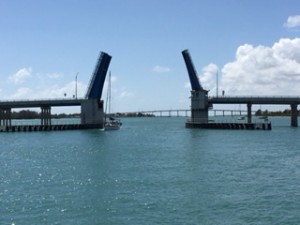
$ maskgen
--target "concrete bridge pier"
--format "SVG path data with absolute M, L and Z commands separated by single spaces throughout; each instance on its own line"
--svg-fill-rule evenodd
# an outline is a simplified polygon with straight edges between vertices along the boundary
M 247 123 L 250 123 L 248 124 L 252 123 L 252 116 L 251 112 L 252 104 L 251 103 L 247 103 Z
M 11 108 L 1 108 L 0 111 L 0 126 L 11 126 L 12 124 L 11 119 L 12 121 Z
M 204 91 L 196 91 L 192 90 L 191 93 L 191 118 L 193 123 L 207 124 L 208 122 L 208 98 L 207 93 L 209 92 L 202 90 Z
M 81 109 L 81 124 L 87 125 L 92 124 L 96 125 L 101 128 L 102 127 L 104 126 L 104 116 L 103 105 L 103 101 L 95 99 L 89 99 L 82 104 Z
M 50 127 L 51 123 L 51 107 L 49 106 L 44 106 L 42 107 L 41 108 L 41 124 L 42 126 L 49 125 Z
M 297 104 L 291 104 L 291 126 L 294 127 L 298 127 L 298 115 Z

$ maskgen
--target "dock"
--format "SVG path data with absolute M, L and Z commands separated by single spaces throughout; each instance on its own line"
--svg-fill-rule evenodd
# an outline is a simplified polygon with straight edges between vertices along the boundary
M 20 125 L 4 126 L 0 126 L 0 132 L 27 132 L 46 131 L 55 131 L 74 130 L 95 129 L 103 129 L 103 125 L 101 124 L 67 124 L 61 125 L 57 124 L 55 125 Z
M 186 122 L 186 128 L 195 128 L 214 129 L 220 129 L 239 130 L 272 130 L 271 122 L 257 123 L 200 123 Z

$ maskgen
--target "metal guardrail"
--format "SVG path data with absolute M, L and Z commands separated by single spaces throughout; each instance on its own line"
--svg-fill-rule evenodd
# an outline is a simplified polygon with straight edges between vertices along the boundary
M 300 96 L 294 96 L 286 95 L 288 96 L 283 95 L 277 96 L 276 95 L 270 96 L 245 96 L 247 95 L 243 96 L 234 96 L 227 95 L 223 96 L 208 96 L 209 99 L 214 98 L 299 98 L 300 100 Z
M 256 96 L 258 97 L 252 96 L 253 97 L 247 96 L 244 97 L 240 96 L 224 96 L 220 97 L 212 97 L 208 98 L 208 102 L 211 104 L 256 104 L 275 105 L 283 105 L 296 104 L 300 104 L 300 97 L 286 97 L 282 96 L 278 97 L 262 96 Z
M 31 108 L 49 106 L 54 106 L 52 107 L 59 106 L 78 106 L 82 104 L 82 102 L 86 100 L 87 99 L 81 99 L 76 98 L 78 99 L 44 99 L 36 100 L 38 99 L 32 100 L 16 100 L 4 101 L 0 101 L 0 107 L 17 108 Z
M 7 99 L 0 99 L 0 103 L 3 102 L 25 102 L 42 101 L 70 101 L 74 100 L 75 101 L 80 100 L 78 101 L 85 100 L 85 98 L 57 98 L 49 99 L 51 98 L 47 99 L 42 98 L 40 99 L 13 99 L 15 100 Z

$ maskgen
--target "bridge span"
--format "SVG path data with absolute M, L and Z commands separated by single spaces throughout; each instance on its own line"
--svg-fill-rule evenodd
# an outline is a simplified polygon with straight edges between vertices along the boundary
M 0 108 L 40 108 L 48 106 L 55 107 L 74 106 L 79 106 L 86 100 L 84 99 L 51 99 L 47 100 L 16 100 L 10 101 L 12 100 L 6 101 L 0 101 Z
M 191 109 L 166 109 L 162 110 L 147 110 L 131 112 L 123 112 L 119 114 L 127 116 L 134 115 L 140 115 L 138 114 L 147 115 L 151 115 L 159 117 L 181 117 L 179 116 L 189 117 L 191 114 Z M 212 112 L 214 116 L 216 116 L 220 114 L 220 112 L 223 117 L 226 115 L 232 116 L 239 116 L 243 115 L 247 113 L 247 110 L 241 110 L 223 109 L 210 109 L 209 112 Z M 254 112 L 256 111 L 252 111 L 252 114 L 256 113 Z
M 287 105 L 300 104 L 300 97 L 286 97 L 282 96 L 278 97 L 260 96 L 249 96 L 251 97 L 245 96 L 238 97 L 236 96 L 223 96 L 221 97 L 210 97 L 208 98 L 208 102 L 212 104 L 246 104 L 273 105 Z

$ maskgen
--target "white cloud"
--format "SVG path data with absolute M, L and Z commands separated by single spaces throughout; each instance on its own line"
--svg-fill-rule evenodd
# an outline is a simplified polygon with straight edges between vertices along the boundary
M 292 28 L 300 26 L 300 15 L 296 15 L 294 16 L 289 16 L 286 22 L 285 22 L 284 26 L 288 28 Z
M 300 83 L 300 38 L 293 39 L 281 39 L 272 46 L 271 47 L 265 46 L 254 46 L 247 44 L 241 46 L 237 48 L 235 61 L 227 63 L 222 70 L 222 75 L 221 84 L 219 89 L 225 90 L 228 95 L 299 95 L 300 93 L 299 89 Z
M 215 88 L 216 84 L 216 78 L 218 71 L 218 67 L 214 64 L 212 63 L 202 68 L 202 73 L 198 78 L 202 87 L 207 90 L 211 90 Z M 186 82 L 184 85 L 184 88 L 189 89 L 191 89 L 191 86 L 190 82 Z
M 21 87 L 23 88 L 19 88 L 14 94 L 9 97 L 12 99 L 30 99 L 32 97 L 33 91 L 32 89 L 25 87 Z
M 171 71 L 171 69 L 169 67 L 157 65 L 153 67 L 152 71 L 158 73 L 167 73 Z
M 73 81 L 71 82 L 64 85 L 65 86 L 55 85 L 51 86 L 46 89 L 40 90 L 39 92 L 39 96 L 42 98 L 48 99 L 63 98 L 74 98 L 76 94 L 75 91 L 75 81 Z M 77 82 L 77 97 L 80 98 L 84 97 L 86 90 L 86 85 L 83 84 L 79 82 Z
M 10 76 L 9 75 L 9 80 L 14 83 L 16 84 L 19 83 L 23 83 L 25 79 L 31 76 L 32 69 L 30 68 L 32 67 L 27 67 L 29 68 L 23 68 L 18 71 L 16 71 L 18 72 L 14 74 Z
M 46 88 L 41 88 L 37 87 L 33 88 L 24 87 L 20 88 L 14 93 L 7 98 L 12 99 L 56 99 L 69 98 L 73 98 L 75 95 L 75 81 L 66 84 L 62 86 L 58 85 L 53 85 L 49 86 Z M 77 94 L 78 98 L 80 98 L 84 97 L 86 90 L 86 85 L 79 82 L 77 84 Z
M 202 69 L 202 74 L 199 79 L 201 84 L 204 89 L 208 90 L 212 90 L 216 85 L 216 76 L 218 71 L 218 67 L 214 64 L 211 63 Z

